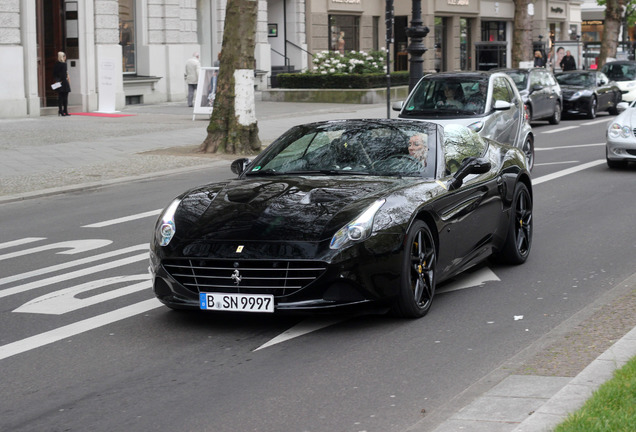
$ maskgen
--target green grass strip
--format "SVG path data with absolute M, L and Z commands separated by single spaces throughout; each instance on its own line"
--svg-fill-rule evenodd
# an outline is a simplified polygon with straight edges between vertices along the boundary
M 579 411 L 569 415 L 565 421 L 554 429 L 554 432 L 632 432 L 636 431 L 636 356 L 624 366 L 615 372 L 613 378 L 602 385 L 584 405 Z

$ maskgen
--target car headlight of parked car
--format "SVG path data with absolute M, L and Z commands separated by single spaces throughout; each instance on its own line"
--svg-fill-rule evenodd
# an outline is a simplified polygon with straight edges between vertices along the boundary
M 160 246 L 167 246 L 170 242 L 176 232 L 176 228 L 174 220 L 174 216 L 177 208 L 182 200 L 176 198 L 164 211 L 157 226 L 156 238 Z
M 580 90 L 582 91 L 578 91 L 572 95 L 571 99 L 577 99 L 583 97 L 588 97 L 592 95 L 593 93 L 592 91 L 588 90 Z
M 364 240 L 369 237 L 373 229 L 373 222 L 375 215 L 377 212 L 386 201 L 382 199 L 376 201 L 370 206 L 359 216 L 355 219 L 349 222 L 334 234 L 330 244 L 330 249 L 338 249 L 350 242 L 355 242 Z
M 633 135 L 629 126 L 624 126 L 618 123 L 612 123 L 608 130 L 608 135 L 612 138 L 629 138 Z

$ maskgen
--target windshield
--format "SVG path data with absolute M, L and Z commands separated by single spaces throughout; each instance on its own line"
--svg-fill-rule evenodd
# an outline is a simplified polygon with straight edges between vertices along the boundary
M 557 82 L 561 85 L 580 86 L 590 86 L 594 85 L 595 81 L 593 75 L 586 73 L 563 73 L 556 75 Z
M 435 124 L 423 122 L 384 122 L 379 121 L 351 121 L 322 123 L 294 127 L 275 142 L 253 163 L 246 175 L 251 176 L 284 175 L 369 175 L 392 176 L 415 176 L 434 177 L 436 156 L 437 128 Z
M 432 76 L 423 78 L 412 92 L 410 97 L 406 102 L 405 107 L 401 113 L 401 117 L 429 115 L 437 118 L 480 115 L 485 113 L 486 103 L 488 92 L 488 79 L 479 77 L 436 77 Z
M 608 63 L 602 68 L 602 72 L 611 80 L 616 81 L 632 81 L 636 80 L 636 63 L 628 63 L 622 64 L 612 63 Z
M 518 71 L 506 71 L 507 74 L 511 77 L 515 84 L 518 90 L 522 91 L 527 89 L 528 77 L 529 73 L 528 72 Z

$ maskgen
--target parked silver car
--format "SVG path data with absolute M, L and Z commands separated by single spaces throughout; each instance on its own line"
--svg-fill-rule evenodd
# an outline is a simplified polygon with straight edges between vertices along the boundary
M 620 114 L 610 123 L 606 133 L 606 157 L 607 165 L 611 168 L 622 168 L 626 166 L 629 161 L 636 162 L 636 138 L 634 132 L 636 129 L 636 99 L 629 104 L 626 102 L 620 102 L 617 107 Z
M 526 115 L 523 101 L 516 86 L 509 76 L 503 72 L 452 72 L 429 74 L 422 77 L 407 98 L 406 102 L 395 102 L 393 109 L 400 112 L 398 117 L 406 119 L 422 119 L 444 125 L 451 124 L 460 124 L 468 127 L 484 137 L 519 148 L 526 154 L 529 170 L 534 166 L 534 136 Z

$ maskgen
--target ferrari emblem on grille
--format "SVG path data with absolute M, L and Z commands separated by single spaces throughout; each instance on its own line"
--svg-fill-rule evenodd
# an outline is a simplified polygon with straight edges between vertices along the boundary
M 231 278 L 235 283 L 237 285 L 241 282 L 242 278 L 241 277 L 238 269 L 235 269 L 232 275 L 231 274 Z

